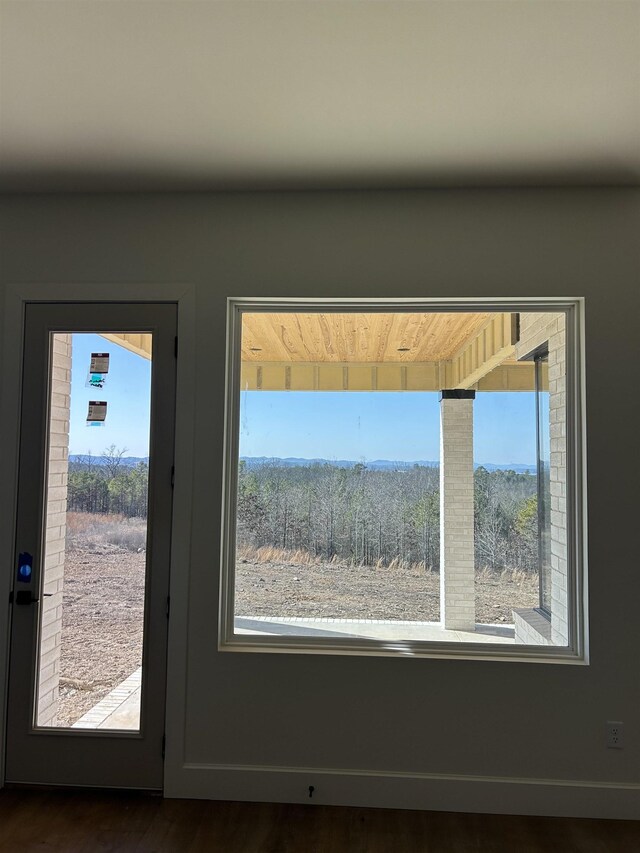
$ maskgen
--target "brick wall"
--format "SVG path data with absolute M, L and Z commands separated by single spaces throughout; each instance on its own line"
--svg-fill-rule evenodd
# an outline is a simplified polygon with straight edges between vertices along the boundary
M 520 314 L 520 339 L 516 346 L 516 358 L 522 358 L 546 343 L 549 351 L 548 370 L 549 382 L 550 438 L 551 542 L 551 642 L 555 645 L 566 646 L 569 640 L 567 605 L 568 574 L 567 553 L 566 474 L 567 455 L 566 444 L 566 344 L 565 317 L 564 313 L 540 312 L 529 312 Z M 526 633 L 516 631 L 516 642 L 527 642 Z
M 515 609 L 512 611 L 515 625 L 515 630 L 516 642 L 528 645 L 551 645 L 551 626 L 549 620 L 538 611 L 534 609 Z
M 49 444 L 43 590 L 48 597 L 42 599 L 42 613 L 37 723 L 42 726 L 55 725 L 58 704 L 60 660 L 62 632 L 62 601 L 65 557 L 70 390 L 71 374 L 71 334 L 55 334 L 53 343 L 51 401 Z

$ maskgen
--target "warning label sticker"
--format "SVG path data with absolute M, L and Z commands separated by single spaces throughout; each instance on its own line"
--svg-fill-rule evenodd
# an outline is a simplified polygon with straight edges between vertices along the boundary
M 107 374 L 109 371 L 109 353 L 100 353 L 92 352 L 90 364 L 89 373 L 94 374 Z
M 101 401 L 89 401 L 88 407 L 87 422 L 105 422 L 107 411 L 107 402 Z

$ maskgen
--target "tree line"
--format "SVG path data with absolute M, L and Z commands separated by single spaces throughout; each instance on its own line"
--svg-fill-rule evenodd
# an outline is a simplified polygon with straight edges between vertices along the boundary
M 339 559 L 357 564 L 385 566 L 399 560 L 406 564 L 421 564 L 429 570 L 439 570 L 440 557 L 439 504 L 439 467 L 418 465 L 405 469 L 370 469 L 360 462 L 349 468 L 323 463 L 308 465 L 283 465 L 275 461 L 249 465 L 242 459 L 239 464 L 237 512 L 237 540 L 239 545 L 305 551 L 323 560 Z M 474 472 L 475 511 L 474 516 L 475 559 L 477 568 L 538 570 L 536 475 L 501 470 L 489 471 L 481 467 Z M 129 517 L 147 517 L 149 470 L 148 463 L 127 464 L 124 450 L 111 445 L 100 458 L 87 455 L 69 462 L 68 507 L 70 511 L 119 514 Z
M 276 461 L 249 466 L 243 459 L 239 467 L 237 518 L 237 544 L 258 548 L 268 546 L 289 550 L 302 550 L 322 559 L 338 559 L 366 565 L 390 565 L 395 559 L 410 564 L 421 564 L 429 570 L 439 570 L 439 469 L 435 466 L 419 466 L 397 470 L 368 469 L 363 463 L 347 468 L 321 463 L 308 466 L 282 465 Z M 530 474 L 480 468 L 474 474 L 475 506 L 475 559 L 477 568 L 537 570 L 537 518 L 536 477 Z
M 83 456 L 69 462 L 67 498 L 67 507 L 69 511 L 120 514 L 125 516 L 147 518 L 148 495 L 149 467 L 143 460 L 134 465 L 128 464 L 125 456 L 127 448 L 118 449 L 113 445 L 106 449 L 101 457 Z

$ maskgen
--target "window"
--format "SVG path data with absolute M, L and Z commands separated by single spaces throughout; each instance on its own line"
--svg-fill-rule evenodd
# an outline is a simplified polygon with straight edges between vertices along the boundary
M 421 655 L 584 661 L 582 528 L 580 301 L 524 300 L 514 304 L 501 301 L 257 301 L 237 299 L 229 302 L 229 341 L 220 645 L 221 649 Z

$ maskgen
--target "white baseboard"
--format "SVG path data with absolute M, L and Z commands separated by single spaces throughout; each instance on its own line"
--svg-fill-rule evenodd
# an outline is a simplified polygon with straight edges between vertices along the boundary
M 165 786 L 165 797 L 264 802 L 283 802 L 365 807 L 506 814 L 624 819 L 640 819 L 640 783 L 621 783 L 560 780 L 464 776 L 302 768 L 192 764 L 171 772 L 168 768 Z M 309 786 L 314 786 L 313 796 L 309 799 Z

